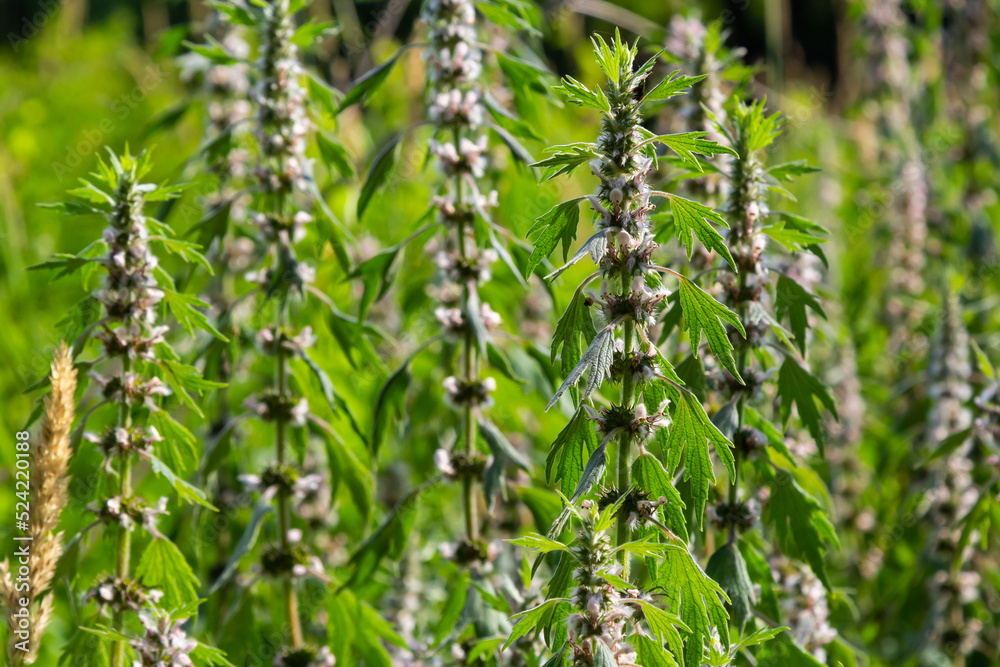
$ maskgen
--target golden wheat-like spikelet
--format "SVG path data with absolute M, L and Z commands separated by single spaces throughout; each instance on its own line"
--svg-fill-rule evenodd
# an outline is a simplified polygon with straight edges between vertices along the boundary
M 10 632 L 8 651 L 12 664 L 32 664 L 37 657 L 39 642 L 52 618 L 52 597 L 41 598 L 51 585 L 62 550 L 62 533 L 56 531 L 61 513 L 68 500 L 68 470 L 71 453 L 70 436 L 74 415 L 77 375 L 70 350 L 63 342 L 55 353 L 50 372 L 51 392 L 45 397 L 41 437 L 31 449 L 29 533 L 31 537 L 31 559 L 28 590 L 15 592 L 9 564 L 6 560 L 0 563 L 0 598 L 7 608 L 6 619 Z M 31 627 L 29 650 L 25 652 L 15 647 L 18 637 L 14 634 L 15 626 L 14 611 L 16 598 L 28 598 L 30 606 L 38 602 Z

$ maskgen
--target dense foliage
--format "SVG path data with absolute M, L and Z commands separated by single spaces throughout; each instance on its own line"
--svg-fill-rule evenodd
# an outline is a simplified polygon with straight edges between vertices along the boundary
M 311 0 L 193 0 L 186 13 L 143 4 L 144 44 L 133 44 L 127 12 L 82 23 L 88 3 L 73 0 L 30 16 L 0 55 L 0 188 L 3 192 L 3 409 L 4 551 L 0 558 L 0 598 L 8 663 L 74 667 L 475 665 L 580 666 L 991 665 L 1000 662 L 1000 399 L 997 252 L 997 11 L 987 0 L 943 3 L 853 0 L 838 8 L 835 89 L 790 42 L 807 38 L 795 8 L 762 2 L 767 58 L 757 58 L 756 9 L 684 11 L 601 2 L 537 4 L 520 0 L 429 0 L 410 6 Z

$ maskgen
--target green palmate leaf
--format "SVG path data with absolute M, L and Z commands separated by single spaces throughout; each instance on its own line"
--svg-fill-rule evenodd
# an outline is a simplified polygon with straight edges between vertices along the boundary
M 156 474 L 165 478 L 173 487 L 180 498 L 188 502 L 197 504 L 213 511 L 218 511 L 207 499 L 205 492 L 180 478 L 162 461 L 155 456 L 151 455 L 148 458 L 152 469 Z
M 681 656 L 683 652 L 683 644 L 680 632 L 690 633 L 691 629 L 675 614 L 665 611 L 646 601 L 641 601 L 642 612 L 652 634 L 661 644 L 665 642 L 677 656 Z
M 241 61 L 231 54 L 215 39 L 209 35 L 206 39 L 207 44 L 201 45 L 186 41 L 184 44 L 189 50 L 202 56 L 214 63 L 220 65 L 232 65 Z
M 561 601 L 565 601 L 565 598 L 552 598 L 533 608 L 514 615 L 509 620 L 519 619 L 509 634 L 500 651 L 504 651 L 513 643 L 533 630 L 545 616 L 549 608 Z
M 213 267 L 199 250 L 202 247 L 196 243 L 163 236 L 150 236 L 149 241 L 157 244 L 169 253 L 181 257 L 185 262 L 198 264 L 205 268 L 210 275 L 215 273 Z M 152 222 L 152 219 L 147 218 L 147 222 Z
M 360 221 L 362 217 L 376 191 L 387 182 L 395 166 L 399 153 L 399 148 L 403 133 L 399 133 L 392 138 L 375 156 L 367 173 L 360 193 L 357 205 L 357 216 Z
M 586 400 L 600 385 L 604 378 L 608 376 L 613 359 L 614 349 L 614 322 L 598 332 L 576 366 L 572 370 L 547 404 L 546 410 L 551 408 L 568 388 L 575 386 L 586 370 L 590 368 L 587 383 L 581 395 L 581 401 Z
M 718 549 L 710 558 L 705 569 L 706 574 L 719 584 L 729 597 L 731 601 L 732 617 L 741 631 L 752 612 L 753 608 L 757 601 L 745 562 L 742 555 L 734 542 L 728 542 Z
M 225 387 L 225 383 L 214 382 L 204 379 L 199 370 L 192 366 L 164 358 L 157 361 L 163 371 L 164 379 L 178 397 L 197 414 L 203 419 L 204 415 L 199 405 L 188 392 L 192 391 L 200 395 L 205 391 Z
M 599 157 L 596 146 L 590 143 L 577 143 L 550 147 L 546 151 L 553 154 L 548 157 L 529 166 L 545 169 L 541 182 L 545 182 L 555 177 L 563 174 L 570 175 L 582 165 L 594 159 Z
M 551 90 L 564 96 L 571 102 L 580 106 L 603 112 L 610 112 L 611 108 L 608 100 L 601 87 L 592 92 L 587 86 L 569 76 L 562 78 L 562 85 L 556 86 Z
M 561 267 L 544 277 L 547 280 L 553 280 L 559 276 L 585 256 L 589 254 L 595 263 L 599 264 L 601 259 L 604 255 L 607 247 L 607 233 L 603 231 L 599 231 L 590 237 L 574 255 L 574 256 Z
M 591 37 L 594 52 L 598 65 L 612 83 L 616 86 L 622 84 L 621 77 L 631 75 L 634 60 L 638 52 L 637 46 L 629 47 L 627 43 L 621 42 L 620 31 L 616 28 L 614 40 L 611 45 L 605 42 L 601 35 L 596 34 Z
M 577 289 L 565 312 L 557 323 L 550 346 L 550 359 L 553 363 L 560 352 L 562 374 L 567 375 L 580 362 L 586 344 L 597 335 L 584 291 L 585 283 Z
M 307 89 L 309 93 L 309 99 L 332 116 L 336 116 L 339 112 L 339 108 L 344 96 L 340 91 L 330 86 L 313 72 L 307 72 L 306 83 Z
M 771 493 L 764 515 L 765 522 L 774 524 L 777 538 L 783 552 L 793 557 L 800 556 L 806 560 L 816 575 L 829 590 L 831 586 L 825 567 L 825 553 L 828 547 L 840 545 L 835 530 L 826 513 L 818 501 L 804 491 L 791 474 L 784 472 L 768 476 Z
M 345 95 L 338 109 L 338 113 L 353 104 L 367 100 L 369 96 L 384 84 L 400 56 L 407 47 L 404 47 L 357 79 Z
M 714 223 L 728 229 L 728 226 L 722 216 L 713 209 L 698 202 L 689 200 L 673 195 L 667 195 L 670 202 L 677 237 L 687 247 L 689 260 L 693 254 L 693 237 L 697 237 L 708 249 L 716 251 L 722 257 L 736 270 L 736 266 L 724 238 L 710 223 Z
M 503 636 L 498 638 L 492 638 L 481 640 L 474 644 L 468 653 L 466 664 L 472 665 L 480 660 L 487 662 L 496 652 L 504 640 Z
M 807 251 L 815 253 L 815 247 L 829 240 L 812 232 L 794 227 L 784 219 L 775 224 L 764 228 L 760 231 L 779 243 L 791 252 L 802 252 Z
M 74 255 L 62 253 L 55 253 L 49 260 L 27 267 L 27 270 L 39 270 L 54 269 L 58 268 L 59 272 L 55 275 L 53 279 L 57 279 L 73 273 L 87 264 L 94 263 L 100 261 L 98 258 L 79 255 Z
M 745 138 L 744 144 L 750 153 L 763 149 L 772 143 L 781 132 L 782 118 L 777 112 L 767 116 L 765 111 L 766 107 L 766 99 L 760 99 L 748 105 L 743 103 L 737 105 L 733 113 L 733 122 L 742 132 Z
M 814 655 L 798 645 L 788 632 L 781 632 L 762 647 L 757 656 L 757 664 L 761 667 L 823 667 L 824 663 L 817 660 Z
M 697 350 L 703 330 L 714 355 L 736 379 L 744 383 L 736 367 L 732 352 L 733 348 L 729 340 L 724 323 L 728 323 L 737 329 L 745 339 L 746 335 L 743 325 L 735 314 L 687 278 L 680 278 L 680 302 L 685 322 L 685 328 L 689 333 L 693 350 Z
M 683 160 L 700 172 L 702 168 L 695 154 L 706 156 L 713 156 L 717 154 L 729 154 L 737 157 L 736 152 L 730 148 L 704 138 L 709 132 L 703 131 L 655 136 L 654 140 L 667 146 Z
M 198 593 L 199 581 L 184 557 L 175 545 L 165 538 L 156 538 L 151 541 L 138 562 L 135 573 L 145 586 L 160 590 L 164 593 L 162 605 L 166 610 L 198 603 Z
M 688 542 L 688 533 L 684 513 L 685 506 L 678 491 L 674 488 L 670 476 L 656 457 L 652 454 L 646 453 L 637 457 L 633 463 L 632 472 L 632 479 L 638 488 L 648 493 L 651 498 L 656 499 L 662 497 L 667 500 L 667 504 L 661 506 L 664 516 L 666 526 L 684 543 Z
M 322 159 L 327 166 L 331 171 L 336 170 L 344 177 L 349 179 L 353 179 L 355 175 L 355 171 L 352 159 L 346 147 L 338 141 L 322 132 L 316 132 L 316 137 Z
M 589 420 L 584 410 L 580 407 L 569 422 L 558 435 L 551 447 L 546 460 L 546 477 L 549 482 L 557 482 L 562 493 L 567 496 L 572 494 L 580 480 L 587 461 L 600 444 L 596 430 Z
M 642 101 L 643 103 L 657 101 L 666 100 L 677 95 L 684 94 L 691 86 L 707 77 L 707 75 L 689 76 L 680 74 L 680 70 L 676 70 L 670 74 L 646 94 Z
M 218 648 L 207 645 L 199 642 L 190 654 L 192 661 L 196 667 L 236 667 L 227 658 L 225 652 Z
M 198 462 L 197 438 L 185 426 L 173 419 L 166 410 L 160 410 L 149 414 L 149 423 L 165 438 L 159 450 L 170 467 L 183 473 L 194 469 Z
M 683 460 L 684 468 L 684 481 L 692 480 L 692 491 L 699 527 L 703 527 L 704 507 L 707 502 L 710 488 L 715 479 L 709 448 L 710 444 L 731 475 L 735 472 L 732 444 L 710 420 L 700 402 L 694 394 L 679 388 L 675 393 L 675 406 L 667 444 L 667 469 L 674 473 Z
M 736 649 L 739 650 L 753 646 L 757 646 L 763 644 L 779 635 L 790 628 L 784 627 L 775 627 L 777 628 L 764 627 L 741 639 L 737 645 Z
M 730 642 L 728 620 L 725 603 L 729 601 L 721 587 L 704 573 L 684 547 L 671 546 L 657 572 L 655 584 L 662 587 L 667 597 L 678 605 L 678 615 L 689 630 L 682 631 L 685 641 L 684 662 L 687 667 L 701 667 L 705 640 L 710 636 L 712 626 L 717 629 L 722 646 L 728 650 Z
M 806 310 L 807 307 L 812 310 L 821 317 L 826 318 L 825 312 L 816 297 L 794 281 L 783 275 L 778 280 L 775 305 L 777 319 L 781 320 L 787 312 L 791 329 L 801 353 L 805 356 L 806 330 L 809 326 Z
M 524 274 L 528 278 L 537 266 L 552 253 L 561 240 L 564 260 L 568 257 L 570 248 L 576 237 L 577 228 L 579 221 L 579 204 L 581 197 L 557 205 L 538 218 L 528 232 L 529 236 L 538 234 Z
M 797 408 L 799 417 L 817 443 L 822 454 L 825 442 L 825 433 L 821 421 L 820 410 L 817 406 L 817 400 L 837 419 L 837 414 L 835 402 L 821 382 L 790 357 L 786 357 L 779 372 L 778 383 L 778 395 L 781 401 L 780 410 L 783 426 L 787 426 L 793 403 Z
M 783 180 L 789 182 L 793 182 L 797 176 L 813 173 L 821 171 L 820 169 L 809 165 L 805 159 L 774 165 L 766 170 L 769 175 L 779 180 Z
M 203 247 L 207 246 L 216 238 L 221 238 L 225 236 L 228 230 L 233 201 L 229 199 L 213 208 L 205 214 L 199 222 L 194 225 L 187 231 L 186 235 L 195 235 L 196 243 Z
M 177 321 L 186 329 L 189 334 L 194 335 L 195 329 L 202 329 L 223 342 L 228 342 L 228 338 L 219 332 L 209 321 L 206 315 L 195 308 L 208 308 L 209 304 L 194 296 L 179 293 L 171 289 L 161 286 L 164 296 L 163 300 Z
M 554 551 L 568 551 L 568 547 L 561 543 L 536 533 L 529 533 L 525 536 L 517 539 L 505 540 L 511 543 L 529 549 L 537 550 L 542 553 L 548 553 Z
M 490 365 L 508 379 L 519 384 L 523 384 L 527 381 L 518 375 L 512 366 L 509 359 L 505 353 L 491 342 L 487 342 L 486 347 L 486 355 Z
M 309 21 L 298 26 L 292 36 L 291 42 L 304 49 L 311 47 L 315 41 L 321 37 L 335 34 L 337 31 L 337 24 L 333 22 L 316 22 L 314 18 L 310 18 Z
M 634 641 L 638 659 L 636 662 L 644 667 L 677 667 L 677 663 L 673 655 L 664 649 L 661 642 L 656 641 L 648 637 L 640 635 L 635 635 Z

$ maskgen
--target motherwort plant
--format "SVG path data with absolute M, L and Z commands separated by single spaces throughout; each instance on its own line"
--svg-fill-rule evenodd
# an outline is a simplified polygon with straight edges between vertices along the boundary
M 96 519 L 85 531 L 102 524 L 115 535 L 114 569 L 100 576 L 84 598 L 111 616 L 111 627 L 97 630 L 104 640 L 113 642 L 110 661 L 114 667 L 127 665 L 127 651 L 134 651 L 138 665 L 158 665 L 154 638 L 133 635 L 138 617 L 163 619 L 172 626 L 192 615 L 199 585 L 182 553 L 157 529 L 158 520 L 167 513 L 167 498 L 151 503 L 136 492 L 132 472 L 141 460 L 174 487 L 181 499 L 211 507 L 202 492 L 179 477 L 192 468 L 197 456 L 194 436 L 158 404 L 162 398 L 175 393 L 192 411 L 198 407 L 190 392 L 200 393 L 217 385 L 202 378 L 196 368 L 182 363 L 165 339 L 170 327 L 158 323 L 161 302 L 190 332 L 206 320 L 196 308 L 206 304 L 176 291 L 168 274 L 160 268 L 154 249 L 166 250 L 186 261 L 205 263 L 192 244 L 175 239 L 169 227 L 143 213 L 146 204 L 173 198 L 180 188 L 142 182 L 151 167 L 148 154 L 109 154 L 109 162 L 100 160 L 93 178 L 69 193 L 77 200 L 56 206 L 71 214 L 100 214 L 109 223 L 101 238 L 76 255 L 60 255 L 34 268 L 59 268 L 60 276 L 82 269 L 101 267 L 107 272 L 102 287 L 80 304 L 87 325 L 71 346 L 74 354 L 81 354 L 91 336 L 100 344 L 101 354 L 85 364 L 91 369 L 89 375 L 99 386 L 98 402 L 85 413 L 76 432 L 80 432 L 98 408 L 111 407 L 117 415 L 101 432 L 84 434 L 103 454 L 104 479 L 96 486 L 98 498 L 87 506 Z M 138 527 L 150 537 L 141 558 L 133 568 L 133 535 Z M 70 654 L 91 650 L 84 641 L 70 641 L 65 651 Z M 187 655 L 198 643 L 174 639 L 170 642 Z
M 734 620 L 742 629 L 756 605 L 755 584 L 794 602 L 805 593 L 795 587 L 812 580 L 806 604 L 787 614 L 787 624 L 793 626 L 791 636 L 821 657 L 823 645 L 835 636 L 826 618 L 826 591 L 831 585 L 825 569 L 825 552 L 838 542 L 826 508 L 802 486 L 814 489 L 819 478 L 800 463 L 784 441 L 794 406 L 804 428 L 822 453 L 825 439 L 821 410 L 836 414 L 834 401 L 820 381 L 809 372 L 805 363 L 810 323 L 808 311 L 825 318 L 821 304 L 802 279 L 795 279 L 796 257 L 810 253 L 822 254 L 818 246 L 826 241 L 824 229 L 803 217 L 769 210 L 768 192 L 784 192 L 781 182 L 815 170 L 800 162 L 765 166 L 763 156 L 780 132 L 779 114 L 767 115 L 764 101 L 745 103 L 735 100 L 729 109 L 728 122 L 719 126 L 727 142 L 738 154 L 725 173 L 728 197 L 725 209 L 730 228 L 727 241 L 734 263 L 718 263 L 718 285 L 725 303 L 735 310 L 747 335 L 742 340 L 732 335 L 736 349 L 736 375 L 721 369 L 710 376 L 718 408 L 713 422 L 735 443 L 734 479 L 727 498 L 711 507 L 712 522 L 722 530 L 723 542 L 708 563 L 707 572 L 722 584 L 731 599 Z M 773 536 L 747 534 L 757 525 L 764 504 L 763 522 L 773 528 Z M 764 395 L 777 402 L 775 413 L 769 416 Z M 806 559 L 813 573 L 786 558 Z M 776 551 L 769 565 L 760 549 Z M 770 240 L 786 249 L 784 256 L 768 245 Z M 780 643 L 761 650 L 785 650 Z M 800 628 L 797 621 L 810 617 Z M 787 319 L 789 330 L 780 323 Z
M 492 265 L 501 258 L 520 280 L 520 271 L 501 239 L 512 235 L 492 218 L 490 210 L 498 205 L 497 192 L 488 190 L 490 131 L 502 139 L 516 161 L 529 162 L 527 152 L 514 137 L 534 134 L 511 111 L 501 106 L 486 88 L 484 72 L 485 48 L 479 33 L 488 25 L 477 15 L 475 4 L 467 0 L 430 0 L 421 16 L 427 28 L 427 43 L 412 43 L 403 48 L 423 47 L 427 74 L 428 119 L 394 136 L 374 158 L 358 202 L 358 217 L 364 216 L 374 193 L 388 180 L 404 135 L 418 127 L 431 126 L 433 133 L 428 145 L 441 177 L 425 218 L 437 218 L 415 231 L 398 244 L 361 263 L 353 275 L 363 280 L 362 317 L 374 299 L 387 293 L 390 272 L 405 244 L 433 229 L 440 229 L 444 236 L 435 246 L 439 279 L 431 292 L 438 302 L 434 314 L 441 333 L 422 343 L 384 385 L 373 419 L 372 445 L 377 449 L 386 435 L 390 408 L 405 395 L 412 359 L 432 344 L 444 340 L 445 364 L 455 370 L 443 380 L 443 400 L 461 416 L 454 446 L 443 436 L 433 459 L 438 470 L 447 480 L 461 483 L 465 533 L 446 553 L 462 566 L 484 564 L 496 557 L 496 550 L 481 539 L 483 522 L 478 513 L 482 503 L 490 513 L 503 484 L 503 473 L 510 463 L 525 469 L 527 462 L 486 414 L 496 387 L 496 379 L 482 375 L 487 362 L 502 373 L 510 373 L 507 360 L 494 338 L 502 323 L 501 316 L 480 297 L 481 288 L 492 278 Z M 361 101 L 383 83 L 402 50 L 358 80 L 346 96 L 344 105 Z M 491 459 L 482 453 L 477 442 L 481 438 L 490 449 Z M 477 482 L 481 482 L 483 500 L 476 491 Z
M 335 490 L 343 482 L 360 513 L 367 512 L 370 491 L 366 471 L 354 452 L 329 423 L 314 413 L 306 394 L 312 390 L 311 376 L 322 389 L 322 396 L 332 413 L 347 413 L 346 403 L 336 393 L 329 377 L 309 354 L 318 339 L 306 321 L 306 297 L 311 295 L 338 313 L 331 299 L 313 285 L 317 270 L 299 257 L 299 248 L 309 235 L 314 205 L 326 224 L 320 242 L 332 238 L 337 257 L 343 256 L 333 217 L 315 183 L 312 160 L 306 156 L 309 141 L 317 132 L 310 110 L 335 112 L 333 91 L 301 66 L 297 50 L 331 28 L 327 23 L 296 26 L 294 15 L 308 4 L 297 0 L 276 0 L 249 5 L 217 4 L 230 21 L 255 30 L 258 41 L 257 59 L 250 68 L 253 125 L 251 141 L 254 163 L 246 189 L 228 195 L 223 208 L 206 219 L 208 236 L 224 248 L 228 243 L 228 219 L 233 205 L 245 198 L 255 236 L 239 239 L 240 262 L 228 262 L 222 270 L 231 272 L 250 267 L 244 276 L 251 289 L 239 296 L 223 297 L 220 320 L 236 331 L 257 330 L 250 344 L 256 347 L 258 363 L 272 372 L 271 387 L 253 392 L 244 403 L 247 412 L 214 429 L 216 443 L 247 416 L 264 421 L 274 438 L 273 455 L 263 468 L 239 477 L 246 490 L 260 496 L 245 533 L 212 590 L 222 587 L 238 570 L 239 563 L 254 546 L 263 520 L 273 512 L 276 529 L 269 544 L 260 549 L 256 580 L 269 579 L 280 592 L 283 625 L 272 608 L 272 622 L 283 646 L 265 646 L 271 637 L 256 637 L 241 649 L 248 654 L 275 651 L 274 665 L 331 665 L 335 659 L 328 646 L 318 646 L 326 632 L 303 627 L 303 618 L 314 618 L 317 595 L 311 597 L 308 609 L 300 609 L 299 591 L 314 583 L 323 591 L 330 579 L 316 551 L 317 536 L 309 529 L 325 525 L 324 508 L 316 515 L 303 504 L 321 495 L 322 486 Z M 302 469 L 310 452 L 310 434 L 323 440 L 331 477 Z M 235 57 L 212 41 L 208 47 L 190 46 L 193 50 L 220 64 Z M 243 360 L 224 348 L 220 367 L 234 373 L 244 360 L 248 366 L 255 360 L 252 354 Z M 240 320 L 239 304 L 256 295 L 256 312 L 249 322 Z M 332 138 L 323 136 L 324 155 L 334 152 L 343 159 L 342 148 Z M 225 138 L 235 129 L 232 125 L 216 135 Z
M 981 577 L 973 557 L 978 522 L 971 512 L 980 505 L 985 491 L 977 488 L 973 476 L 976 463 L 977 435 L 987 435 L 989 430 L 973 429 L 973 413 L 968 405 L 973 393 L 970 342 L 958 296 L 950 293 L 945 300 L 939 326 L 932 343 L 927 371 L 929 408 L 925 430 L 925 453 L 932 458 L 929 483 L 920 504 L 929 534 L 926 554 L 934 571 L 928 582 L 931 604 L 927 619 L 927 643 L 961 660 L 977 646 L 983 629 L 982 620 L 969 613 L 971 604 L 980 601 Z
M 555 147 L 537 166 L 545 169 L 544 181 L 587 164 L 600 182 L 595 194 L 561 203 L 540 218 L 530 232 L 538 236 L 528 267 L 531 272 L 562 241 L 566 255 L 578 228 L 580 200 L 587 200 L 595 214 L 596 232 L 552 279 L 589 254 L 599 269 L 582 281 L 555 330 L 551 349 L 553 360 L 560 355 L 566 379 L 548 405 L 567 404 L 564 395 L 581 403 L 549 452 L 547 472 L 574 505 L 602 480 L 597 507 L 613 508 L 604 531 L 613 524 L 619 572 L 604 574 L 612 589 L 631 588 L 629 553 L 657 556 L 646 560 L 653 581 L 676 606 L 684 642 L 670 643 L 671 652 L 691 665 L 699 665 L 715 631 L 722 651 L 731 648 L 723 591 L 705 575 L 686 549 L 689 534 L 684 503 L 670 476 L 682 467 L 699 529 L 715 477 L 710 445 L 732 476 L 734 464 L 730 440 L 709 420 L 698 398 L 687 388 L 657 346 L 650 332 L 669 303 L 676 308 L 667 319 L 683 314 L 693 353 L 698 354 L 703 331 L 714 354 L 735 377 L 739 377 L 724 323 L 744 330 L 737 316 L 680 273 L 658 264 L 654 256 L 660 248 L 651 225 L 654 195 L 669 201 L 675 234 L 691 254 L 694 237 L 736 265 L 715 225 L 726 226 L 720 214 L 703 204 L 651 188 L 648 180 L 657 160 L 656 143 L 671 149 L 689 169 L 701 168 L 696 155 L 734 152 L 704 138 L 704 131 L 656 136 L 641 127 L 644 106 L 681 94 L 701 77 L 671 75 L 655 86 L 644 86 L 656 63 L 655 57 L 632 71 L 638 48 L 625 45 L 617 34 L 611 45 L 599 37 L 593 39 L 598 65 L 607 78 L 607 87 L 594 90 L 567 76 L 557 90 L 575 104 L 602 113 L 602 126 L 597 142 Z M 548 596 L 555 600 L 567 584 L 565 556 L 549 586 Z M 559 651 L 557 621 L 545 617 L 551 648 Z M 603 383 L 621 386 L 616 400 L 605 401 L 598 392 Z M 573 510 L 567 507 L 550 532 L 549 540 L 559 536 Z M 593 651 L 573 648 L 582 664 L 603 662 Z M 619 664 L 629 664 L 630 652 L 616 648 Z M 604 479 L 609 447 L 616 465 Z M 662 277 L 679 282 L 677 291 L 668 290 Z M 584 291 L 600 277 L 599 291 Z M 577 384 L 589 369 L 586 385 L 578 391 Z M 519 542 L 530 546 L 539 536 Z M 655 453 L 665 455 L 666 467 Z

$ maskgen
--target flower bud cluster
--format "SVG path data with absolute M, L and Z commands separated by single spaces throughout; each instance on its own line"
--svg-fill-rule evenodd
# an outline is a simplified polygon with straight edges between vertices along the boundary
M 236 131 L 238 125 L 251 117 L 253 109 L 248 96 L 250 92 L 250 67 L 246 60 L 250 54 L 250 46 L 244 38 L 240 27 L 230 24 L 217 11 L 211 13 L 206 34 L 212 35 L 225 51 L 240 60 L 232 63 L 217 63 L 202 55 L 192 51 L 178 58 L 181 81 L 189 85 L 200 85 L 203 92 L 208 98 L 209 136 L 213 138 Z M 226 150 L 209 162 L 208 167 L 219 179 L 221 184 L 246 176 L 249 156 L 245 149 L 233 147 Z M 233 195 L 231 191 L 225 190 L 208 195 L 207 210 L 211 210 L 227 201 Z
M 264 16 L 261 28 L 261 46 L 258 65 L 260 80 L 251 97 L 258 108 L 257 138 L 261 152 L 255 174 L 265 192 L 289 194 L 295 190 L 305 190 L 307 182 L 306 138 L 311 128 L 304 104 L 305 94 L 299 82 L 301 70 L 297 55 L 298 48 L 292 41 L 295 28 L 289 0 L 277 0 L 261 5 Z
M 768 322 L 750 316 L 748 310 L 749 304 L 756 303 L 768 308 L 768 285 L 769 273 L 765 256 L 767 237 L 760 232 L 760 222 L 770 214 L 767 203 L 768 187 L 762 162 L 756 152 L 749 150 L 750 134 L 755 123 L 752 113 L 741 105 L 734 117 L 733 129 L 735 148 L 741 157 L 732 161 L 728 179 L 731 189 L 726 206 L 730 227 L 727 242 L 738 272 L 725 272 L 720 280 L 726 302 L 736 310 L 746 331 L 746 345 L 759 347 L 769 326 Z
M 667 410 L 668 400 L 664 400 L 651 415 L 644 402 L 639 401 L 634 407 L 612 404 L 607 407 L 595 408 L 587 404 L 583 406 L 591 420 L 595 422 L 599 434 L 606 440 L 622 434 L 627 435 L 629 441 L 635 444 L 643 451 L 643 445 L 651 439 L 656 430 L 669 426 L 670 418 Z
M 133 662 L 133 667 L 190 667 L 194 664 L 190 655 L 198 646 L 198 642 L 188 637 L 182 627 L 185 621 L 176 621 L 165 615 L 155 616 L 146 612 L 140 612 L 139 617 L 145 630 L 144 635 L 140 638 L 131 640 L 130 643 L 136 654 L 136 658 Z
M 625 640 L 627 623 L 634 620 L 635 608 L 623 600 L 624 596 L 602 577 L 601 573 L 619 574 L 622 566 L 614 561 L 611 550 L 611 540 L 605 531 L 595 531 L 596 510 L 589 501 L 584 501 L 581 513 L 583 522 L 576 539 L 569 549 L 577 565 L 573 575 L 574 587 L 569 595 L 575 610 L 567 618 L 569 643 L 572 649 L 572 664 L 576 667 L 592 667 L 597 663 L 597 642 L 603 643 L 620 666 L 635 665 L 636 652 Z
M 599 294 L 588 291 L 589 303 L 598 305 L 601 317 L 607 323 L 629 319 L 638 329 L 638 347 L 633 340 L 626 350 L 624 340 L 616 343 L 616 363 L 612 365 L 610 377 L 614 383 L 627 376 L 645 382 L 655 376 L 655 349 L 645 332 L 653 325 L 669 294 L 654 271 L 651 257 L 659 246 L 654 237 L 649 218 L 655 207 L 650 201 L 651 191 L 648 178 L 653 167 L 652 158 L 645 155 L 639 144 L 643 141 L 641 104 L 636 93 L 643 82 L 642 78 L 623 68 L 616 82 L 609 79 L 607 93 L 611 111 L 603 116 L 601 128 L 596 144 L 598 157 L 590 162 L 591 172 L 601 180 L 596 193 L 587 198 L 598 217 L 594 225 L 605 232 L 604 242 L 591 250 L 603 279 Z M 636 424 L 645 423 L 651 430 L 661 426 L 658 421 L 642 414 Z M 647 437 L 645 426 L 635 430 Z
M 427 65 L 429 86 L 428 115 L 437 130 L 428 147 L 448 183 L 432 202 L 448 235 L 436 258 L 441 280 L 435 291 L 442 305 L 434 312 L 447 336 L 459 339 L 467 349 L 478 335 L 488 335 L 501 326 L 501 317 L 486 303 L 478 299 L 478 288 L 492 278 L 491 265 L 499 258 L 496 250 L 477 247 L 475 231 L 476 213 L 496 204 L 496 193 L 482 194 L 477 181 L 485 176 L 488 168 L 488 137 L 480 133 L 485 115 L 481 77 L 483 55 L 478 43 L 478 29 L 475 6 L 471 0 L 429 0 L 422 17 L 428 26 L 428 45 L 424 54 Z M 468 351 L 461 377 L 450 376 L 444 380 L 446 402 L 456 409 L 466 411 L 466 419 L 472 419 L 471 410 L 492 405 L 491 392 L 497 387 L 494 378 L 480 379 L 473 351 Z M 466 442 L 466 447 L 472 451 L 475 442 Z
M 97 580 L 94 585 L 84 596 L 84 603 L 93 600 L 98 604 L 100 611 L 109 610 L 116 615 L 125 611 L 138 611 L 143 608 L 152 605 L 157 605 L 163 597 L 163 592 L 157 589 L 151 589 L 132 579 L 118 577 L 108 574 L 103 574 Z
M 730 94 L 726 87 L 724 72 L 731 64 L 743 58 L 744 48 L 728 49 L 723 46 L 727 36 L 726 32 L 715 26 L 709 27 L 697 18 L 678 14 L 673 16 L 668 26 L 665 48 L 676 60 L 682 74 L 690 76 L 706 75 L 704 79 L 693 86 L 689 94 L 680 99 L 677 112 L 671 120 L 670 129 L 675 132 L 695 130 L 707 132 L 705 138 L 727 146 L 726 138 L 718 131 L 718 124 L 725 124 L 728 118 L 725 104 Z M 709 173 L 687 181 L 686 186 L 690 191 L 709 198 L 708 204 L 713 205 L 719 203 L 713 200 L 723 190 L 724 181 L 720 173 Z M 715 157 L 723 168 L 732 158 L 726 155 Z
M 790 631 L 797 644 L 810 653 L 821 663 L 826 663 L 826 653 L 824 646 L 837 637 L 837 630 L 830 625 L 828 601 L 826 590 L 822 583 L 809 568 L 780 554 L 777 554 L 769 559 L 770 570 L 777 588 L 783 592 L 780 602 L 783 623 L 791 627 Z
M 157 521 L 159 516 L 168 514 L 166 509 L 168 501 L 166 497 L 161 497 L 156 507 L 149 506 L 142 498 L 133 496 L 125 499 L 120 496 L 113 496 L 100 504 L 93 502 L 87 505 L 87 510 L 95 514 L 98 521 L 105 523 L 116 523 L 126 530 L 133 531 L 136 525 L 140 525 L 148 532 L 155 537 L 162 537 L 157 528 Z

